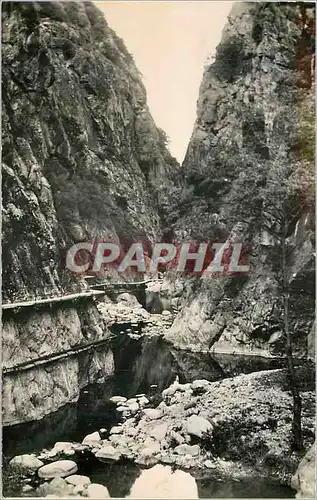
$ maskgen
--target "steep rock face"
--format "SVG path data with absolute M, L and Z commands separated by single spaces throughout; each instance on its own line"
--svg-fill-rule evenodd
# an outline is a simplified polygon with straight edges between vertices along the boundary
M 91 299 L 82 299 L 82 303 L 49 306 L 37 308 L 22 308 L 18 310 L 4 310 L 2 320 L 3 344 L 3 425 L 12 425 L 27 421 L 36 420 L 58 409 L 67 403 L 77 400 L 80 390 L 88 384 L 104 380 L 113 374 L 114 369 L 113 356 L 107 341 L 109 333 Z
M 178 208 L 173 227 L 178 239 L 218 242 L 227 240 L 246 244 L 250 273 L 236 277 L 220 276 L 192 279 L 194 288 L 168 334 L 169 339 L 180 345 L 196 344 L 221 350 L 280 352 L 283 344 L 283 335 L 280 324 L 281 314 L 281 295 L 278 282 L 277 257 L 278 240 L 274 235 L 274 222 L 269 216 L 271 200 L 281 200 L 283 195 L 278 171 L 284 169 L 288 176 L 299 176 L 299 190 L 305 192 L 306 199 L 300 204 L 297 198 L 289 200 L 289 215 L 287 241 L 293 249 L 289 267 L 290 278 L 292 326 L 296 336 L 298 351 L 302 353 L 306 351 L 306 337 L 311 328 L 314 310 L 313 204 L 309 198 L 312 191 L 313 160 L 314 84 L 312 75 L 314 66 L 314 7 L 308 4 L 301 7 L 288 4 L 254 3 L 237 3 L 231 12 L 214 63 L 206 67 L 199 93 L 197 119 L 182 168 L 184 186 L 180 191 Z
M 89 384 L 103 381 L 114 372 L 114 365 L 112 352 L 103 347 L 90 352 L 85 352 L 78 356 L 68 357 L 43 366 L 35 366 L 31 369 L 12 374 L 3 374 L 3 425 L 7 426 L 40 419 L 65 405 L 78 399 L 80 390 Z
M 69 350 L 108 338 L 110 333 L 105 327 L 95 306 L 91 300 L 86 300 L 80 304 L 72 305 L 67 304 L 61 305 L 56 303 L 54 307 L 35 309 L 29 308 L 12 313 L 8 311 L 3 311 L 3 364 L 6 369 L 46 356 L 55 356 L 60 352 Z
M 3 255 L 3 281 L 5 298 L 14 298 L 37 293 L 53 294 L 84 285 L 64 274 L 60 251 L 78 241 L 99 238 L 109 239 L 128 244 L 135 240 L 152 240 L 160 235 L 161 227 L 158 209 L 164 199 L 178 163 L 166 150 L 164 133 L 156 127 L 147 107 L 145 90 L 140 75 L 123 43 L 110 28 L 101 12 L 90 2 L 44 3 L 8 3 L 3 8 Z
M 123 42 L 108 25 L 102 13 L 91 3 L 66 2 L 7 2 L 3 7 L 2 95 L 3 99 L 3 164 L 2 171 L 3 217 L 2 278 L 4 303 L 66 295 L 70 292 L 79 292 L 87 287 L 85 281 L 66 272 L 64 251 L 77 241 L 98 239 L 120 241 L 124 246 L 139 240 L 147 242 L 159 238 L 162 231 L 159 208 L 164 205 L 178 165 L 166 148 L 166 136 L 155 124 L 148 110 L 145 90 L 139 73 Z M 61 303 L 52 307 L 29 308 L 5 313 L 3 320 L 4 369 L 11 370 L 22 363 L 31 363 L 43 357 L 56 356 L 66 351 L 106 339 L 109 334 L 92 300 L 81 299 L 81 303 Z M 6 374 L 4 378 L 4 425 L 40 418 L 77 397 L 80 389 L 89 383 L 104 379 L 113 372 L 112 354 L 106 344 L 78 355 Z

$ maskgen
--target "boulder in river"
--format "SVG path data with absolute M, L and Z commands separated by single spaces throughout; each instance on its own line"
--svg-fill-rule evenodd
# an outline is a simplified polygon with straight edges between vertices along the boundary
M 85 445 L 95 445 L 95 444 L 100 442 L 101 440 L 101 438 L 99 432 L 96 431 L 96 432 L 89 434 L 83 439 L 82 444 Z
M 117 407 L 116 410 L 120 413 L 122 413 L 128 410 L 129 409 L 125 406 L 121 406 L 121 405 Z
M 121 457 L 121 453 L 118 451 L 109 443 L 110 444 L 105 444 L 99 449 L 95 455 L 98 459 L 109 461 L 118 461 Z
M 82 475 L 75 475 L 77 474 L 69 476 L 66 478 L 66 482 L 75 486 L 79 485 L 86 486 L 86 485 L 88 486 L 91 482 L 89 478 L 89 477 Z
M 43 466 L 39 468 L 38 473 L 39 477 L 46 479 L 54 478 L 56 477 L 63 478 L 67 476 L 71 475 L 77 472 L 77 465 L 74 461 L 70 460 L 59 460 Z
M 142 471 L 140 476 L 136 480 L 131 489 L 129 498 L 145 498 L 150 499 L 159 498 L 170 499 L 177 498 L 190 499 L 188 498 L 197 499 L 198 497 L 198 489 L 195 479 L 188 473 L 179 470 L 173 471 L 171 467 L 158 464 L 151 468 Z
M 55 477 L 52 481 L 44 483 L 37 488 L 36 492 L 38 496 L 42 497 L 46 497 L 49 495 L 57 495 L 58 498 L 66 497 L 73 492 L 73 485 L 69 484 L 61 477 Z
M 134 402 L 130 403 L 128 407 L 129 411 L 131 411 L 133 413 L 137 412 L 139 409 L 139 404 L 137 402 Z
M 110 435 L 115 434 L 121 434 L 123 430 L 123 427 L 121 426 L 113 426 L 110 431 Z
M 126 306 L 126 307 L 135 308 L 142 308 L 142 305 L 138 302 L 137 298 L 133 295 L 125 292 L 118 295 L 116 299 L 117 303 L 120 303 Z
M 149 402 L 148 398 L 146 396 L 142 395 L 143 396 L 139 397 L 138 404 L 139 402 L 140 407 L 143 407 L 150 403 Z
M 34 455 L 24 454 L 25 455 L 20 455 L 16 456 L 10 461 L 10 465 L 12 466 L 16 466 L 26 471 L 31 471 L 33 472 L 37 470 L 44 465 L 42 461 L 35 457 Z
M 63 453 L 67 452 L 73 448 L 73 443 L 69 442 L 56 442 L 53 448 L 57 453 Z
M 88 498 L 99 499 L 111 498 L 110 497 L 108 490 L 105 486 L 95 483 L 91 483 L 87 488 L 86 493 Z

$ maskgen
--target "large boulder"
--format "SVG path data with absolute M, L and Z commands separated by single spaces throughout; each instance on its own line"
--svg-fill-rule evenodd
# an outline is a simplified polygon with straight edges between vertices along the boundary
M 142 305 L 138 302 L 137 298 L 133 295 L 128 293 L 122 293 L 118 295 L 116 299 L 117 303 L 121 303 L 127 307 L 134 308 L 142 308 Z
M 101 438 L 99 432 L 96 431 L 86 436 L 85 437 L 82 442 L 83 445 L 95 445 L 95 444 L 100 442 L 101 440 Z
M 11 467 L 12 466 L 17 467 L 26 471 L 31 471 L 33 472 L 37 470 L 44 465 L 42 461 L 37 458 L 33 455 L 24 454 L 24 455 L 15 456 L 10 462 Z
M 129 498 L 144 498 L 151 499 L 158 498 L 171 499 L 180 498 L 185 499 L 194 498 L 198 498 L 198 491 L 195 479 L 188 473 L 178 470 L 174 471 L 168 466 L 158 464 L 151 468 L 142 471 L 140 476 L 136 480 L 131 489 Z
M 187 420 L 185 426 L 187 433 L 191 435 L 196 436 L 200 438 L 205 434 L 208 433 L 210 434 L 213 428 L 210 422 L 205 418 L 201 416 L 195 415 L 191 415 Z
M 70 460 L 60 460 L 43 466 L 38 470 L 38 474 L 40 478 L 48 479 L 58 477 L 64 478 L 65 477 L 77 473 L 77 465 L 74 461 Z
M 86 493 L 88 498 L 99 499 L 111 498 L 110 497 L 109 492 L 105 486 L 99 484 L 91 483 L 87 488 Z
M 56 442 L 53 448 L 54 451 L 56 451 L 56 453 L 67 453 L 68 451 L 73 449 L 73 443 L 69 442 Z
M 291 483 L 292 488 L 297 490 L 296 498 L 316 498 L 316 486 L 315 463 L 315 443 L 309 450 L 303 458 L 300 463 L 298 467 L 296 472 L 292 478 Z
M 52 481 L 46 482 L 38 487 L 36 491 L 39 497 L 44 497 L 56 495 L 58 499 L 59 498 L 67 497 L 71 493 L 73 492 L 73 485 L 69 484 L 61 477 L 55 477 Z

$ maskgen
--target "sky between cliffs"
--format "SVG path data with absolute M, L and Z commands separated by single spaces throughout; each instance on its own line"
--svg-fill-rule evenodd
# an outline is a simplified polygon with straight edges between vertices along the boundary
M 95 2 L 104 13 L 109 24 L 124 41 L 129 51 L 133 56 L 137 66 L 143 75 L 143 80 L 147 91 L 149 107 L 157 125 L 164 129 L 170 139 L 169 150 L 179 161 L 183 160 L 196 117 L 196 104 L 204 67 L 207 57 L 214 54 L 221 37 L 222 30 L 232 6 L 231 1 L 154 1 L 111 1 Z

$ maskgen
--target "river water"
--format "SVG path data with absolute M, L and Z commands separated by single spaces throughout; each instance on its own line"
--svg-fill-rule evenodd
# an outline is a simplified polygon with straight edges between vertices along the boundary
M 58 411 L 40 421 L 18 425 L 3 430 L 3 444 L 4 462 L 15 455 L 39 451 L 53 446 L 56 441 L 82 441 L 83 437 L 89 433 L 103 428 L 108 429 L 119 420 L 114 405 L 109 402 L 109 398 L 114 395 L 133 396 L 138 393 L 145 393 L 156 405 L 160 400 L 160 393 L 174 381 L 177 375 L 182 383 L 204 378 L 213 381 L 243 373 L 267 369 L 279 368 L 285 366 L 282 360 L 256 357 L 224 355 L 213 357 L 208 353 L 196 353 L 178 350 L 169 345 L 160 337 L 144 337 L 138 339 L 126 333 L 119 334 L 119 330 L 115 329 L 116 337 L 112 344 L 115 361 L 115 375 L 102 384 L 94 384 L 83 389 L 77 403 L 67 405 Z M 294 491 L 272 479 L 253 477 L 237 481 L 229 477 L 221 477 L 213 470 L 201 477 L 195 477 L 200 498 L 294 498 Z M 128 461 L 118 464 L 108 465 L 86 455 L 78 463 L 79 473 L 89 476 L 92 482 L 106 485 L 112 497 L 124 497 L 128 496 L 132 486 L 141 473 L 141 468 Z M 126 324 L 126 329 L 132 328 Z M 18 490 L 16 496 L 21 494 Z

